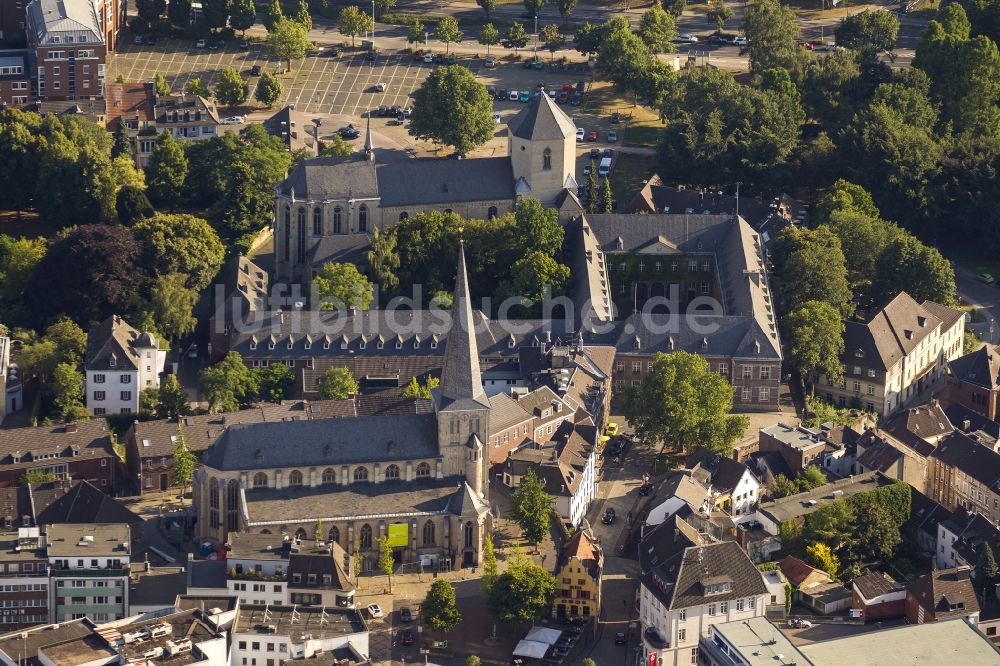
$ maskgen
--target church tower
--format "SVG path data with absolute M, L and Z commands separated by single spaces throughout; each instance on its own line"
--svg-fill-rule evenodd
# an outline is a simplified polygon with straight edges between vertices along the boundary
M 482 497 L 486 497 L 488 480 L 488 458 L 484 443 L 488 442 L 490 403 L 482 383 L 479 359 L 463 244 L 460 249 L 450 328 L 445 344 L 443 367 L 440 386 L 435 390 L 435 410 L 437 418 L 439 453 L 443 460 L 445 475 L 464 475 L 470 486 Z
M 575 124 L 542 89 L 539 94 L 508 123 L 509 133 L 509 151 L 517 196 L 537 198 L 544 206 L 554 206 L 559 195 L 566 187 L 576 188 L 576 157 Z

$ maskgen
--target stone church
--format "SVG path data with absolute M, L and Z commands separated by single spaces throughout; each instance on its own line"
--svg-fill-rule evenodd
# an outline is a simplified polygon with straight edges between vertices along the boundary
M 484 451 L 490 424 L 490 404 L 483 386 L 463 249 L 459 259 L 451 322 L 445 346 L 441 384 L 434 392 L 434 413 L 230 425 L 204 455 L 193 484 L 199 538 L 223 544 L 232 532 L 279 534 L 311 539 L 318 529 L 328 540 L 337 542 L 349 555 L 362 554 L 362 571 L 377 567 L 379 539 L 388 538 L 398 562 L 438 567 L 478 566 L 485 530 L 489 528 L 489 458 Z
M 426 211 L 454 212 L 466 218 L 488 219 L 511 211 L 519 197 L 532 197 L 551 207 L 567 197 L 576 198 L 575 160 L 576 156 L 575 124 L 543 91 L 508 123 L 508 156 L 459 160 L 428 158 L 381 161 L 371 138 L 370 120 L 363 153 L 345 158 L 312 158 L 299 163 L 276 189 L 275 212 L 275 243 L 276 281 L 308 281 L 321 264 L 333 261 L 362 261 L 372 231 Z

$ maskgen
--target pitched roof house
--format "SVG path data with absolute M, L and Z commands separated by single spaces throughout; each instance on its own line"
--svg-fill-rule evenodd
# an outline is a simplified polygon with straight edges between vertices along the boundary
M 979 602 L 971 581 L 971 569 L 966 566 L 928 572 L 907 586 L 906 611 L 906 620 L 912 624 L 918 624 L 959 617 L 967 619 L 974 625 L 978 621 L 980 610 Z
M 139 395 L 145 388 L 160 388 L 160 375 L 164 370 L 167 351 L 161 350 L 158 339 L 150 332 L 141 332 L 131 326 L 117 315 L 108 318 L 88 332 L 87 349 L 84 369 L 86 374 L 86 401 L 88 412 L 95 416 L 123 413 L 138 413 Z

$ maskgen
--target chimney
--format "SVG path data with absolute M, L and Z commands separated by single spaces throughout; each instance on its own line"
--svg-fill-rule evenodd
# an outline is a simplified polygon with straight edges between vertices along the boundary
M 78 427 L 76 423 L 69 423 L 65 425 L 65 432 L 69 434 L 77 433 Z
M 968 418 L 962 421 L 963 431 L 968 432 L 971 428 L 971 422 Z

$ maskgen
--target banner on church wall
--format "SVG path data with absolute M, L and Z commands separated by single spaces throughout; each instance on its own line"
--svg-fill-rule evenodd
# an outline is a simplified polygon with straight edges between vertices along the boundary
M 388 542 L 391 547 L 407 547 L 409 544 L 409 525 L 406 523 L 388 524 Z

